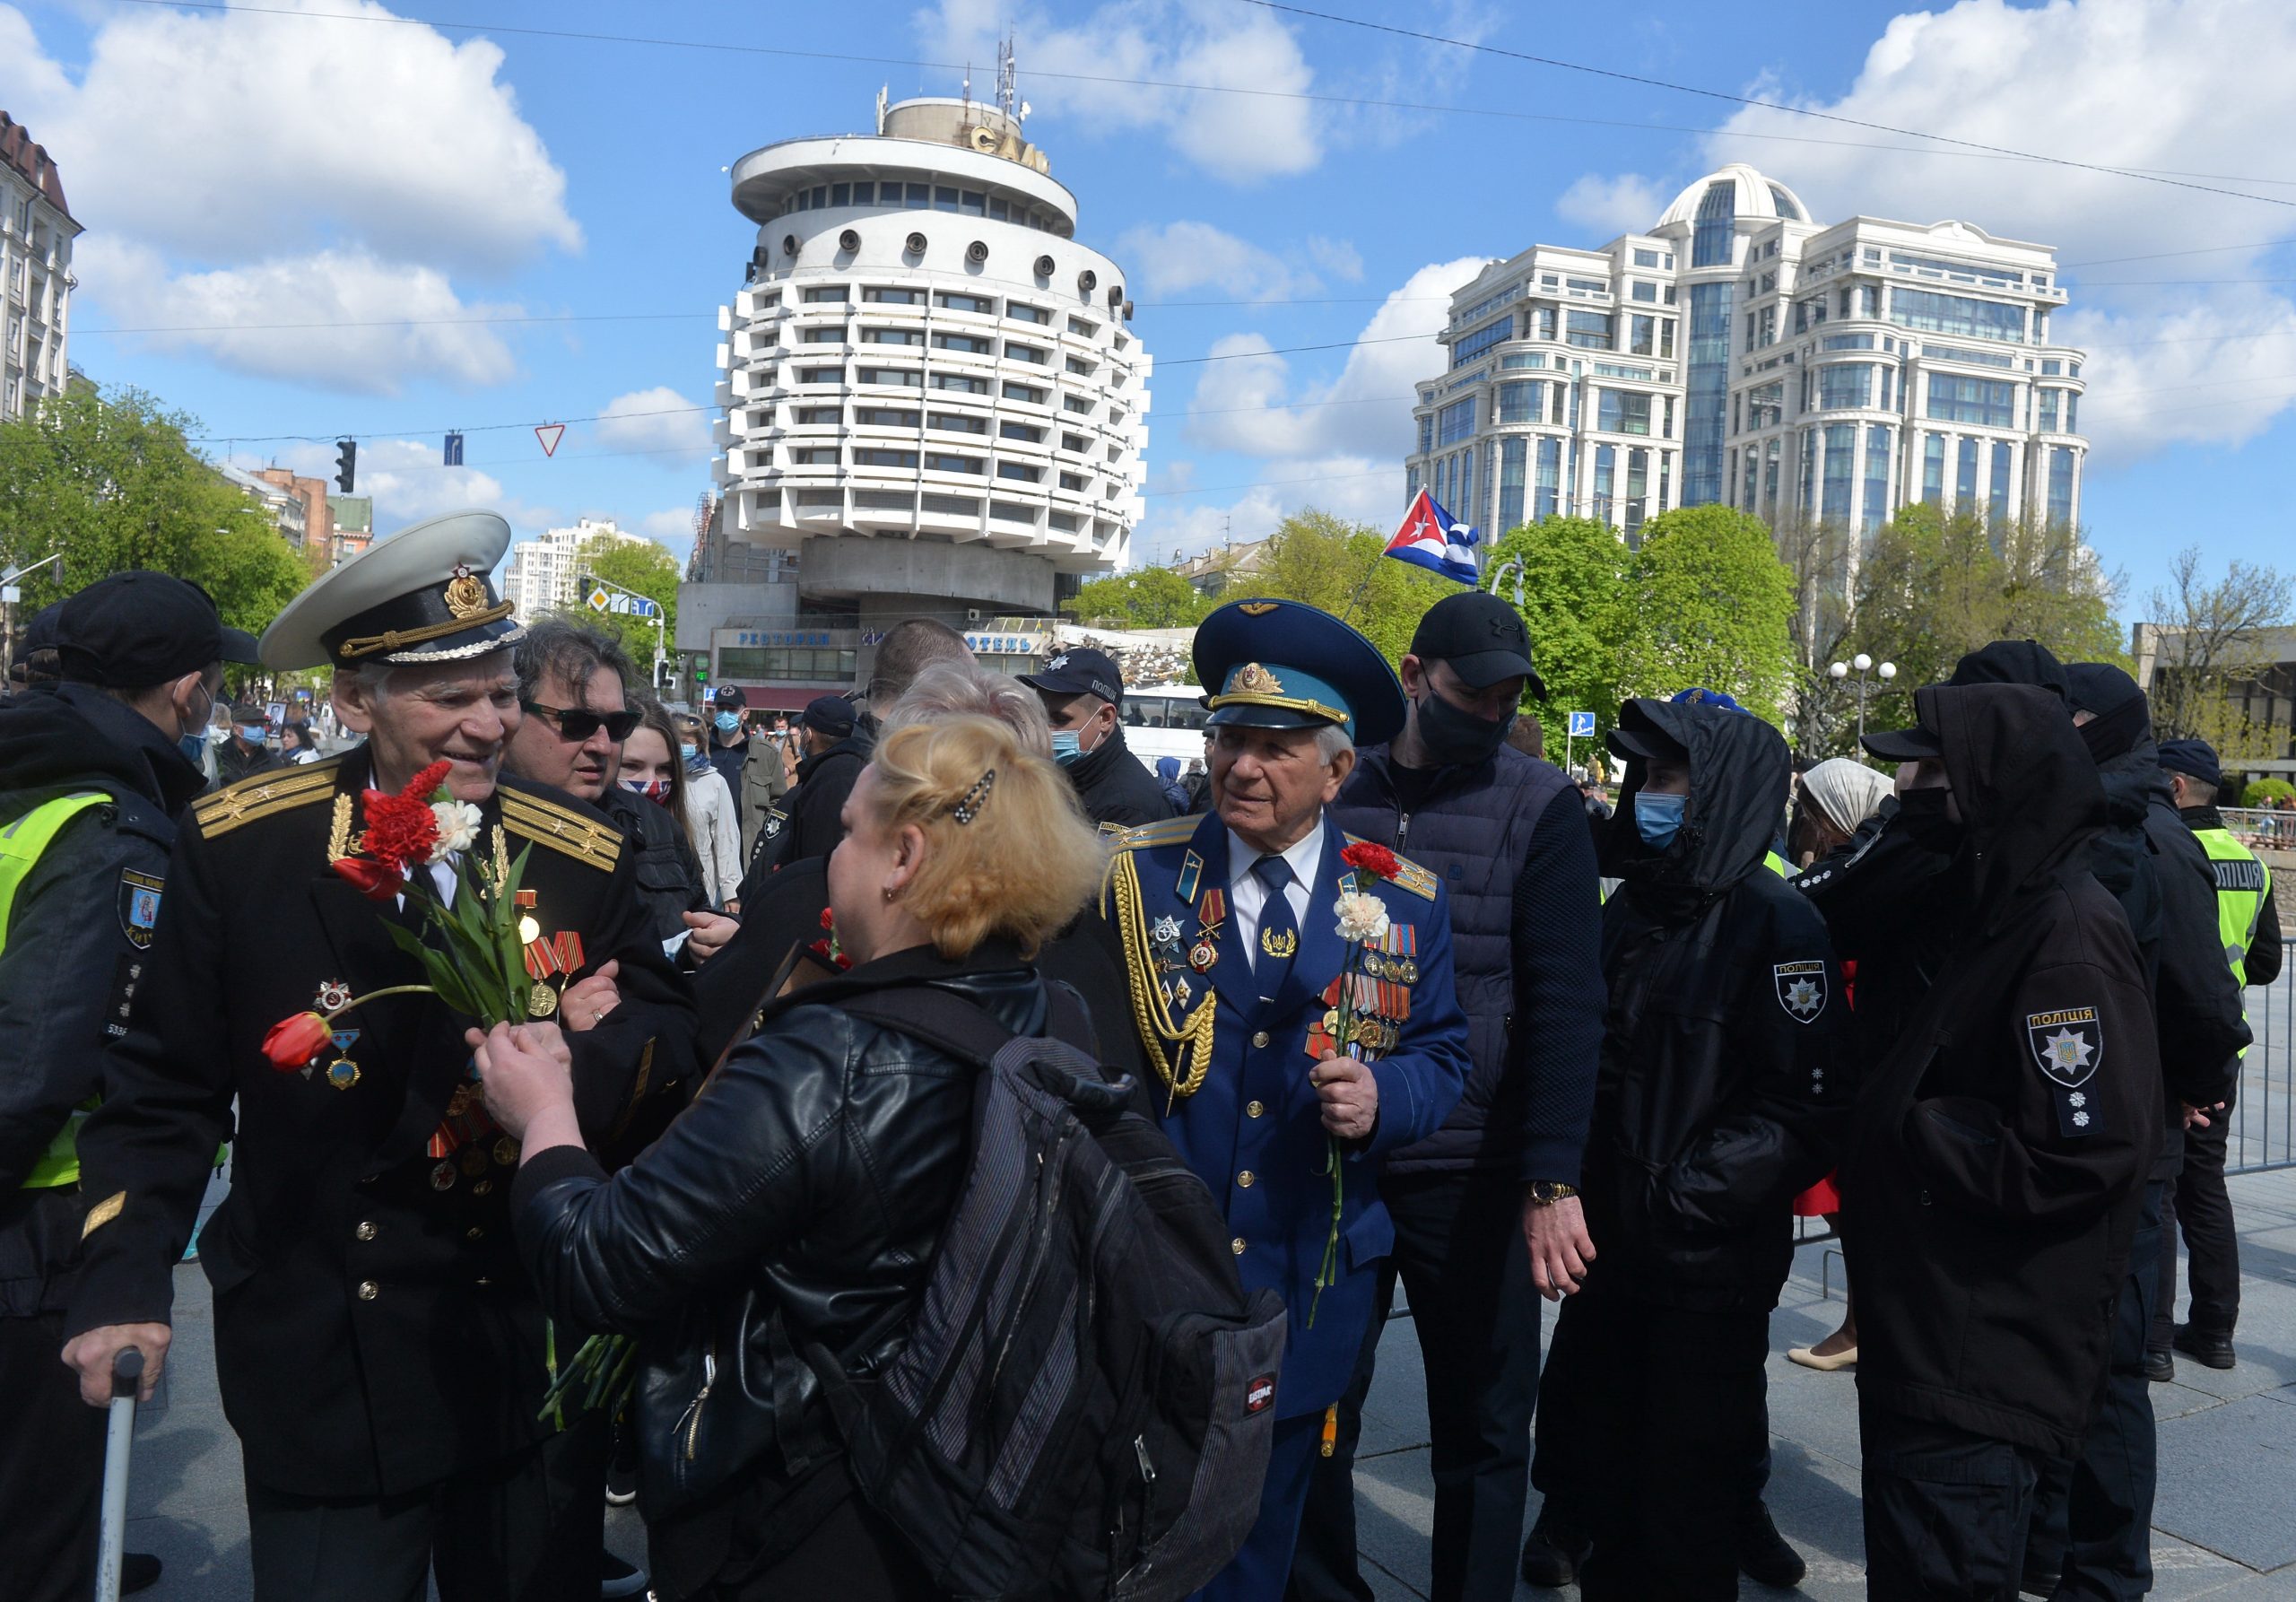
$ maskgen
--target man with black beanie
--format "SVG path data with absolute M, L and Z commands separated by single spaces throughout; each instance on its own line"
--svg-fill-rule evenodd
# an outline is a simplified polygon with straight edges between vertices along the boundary
M 86 1597 L 93 1588 L 105 1419 L 80 1403 L 75 1376 L 58 1361 L 83 1232 L 77 1131 L 101 1094 L 103 1060 L 152 941 L 178 812 L 203 791 L 205 776 L 184 756 L 179 741 L 204 730 L 226 661 L 254 662 L 254 640 L 222 625 L 210 599 L 194 585 L 153 571 L 112 574 L 66 600 L 47 624 L 62 682 L 39 682 L 0 709 L 0 1395 L 7 1397 L 7 1428 L 0 1446 L 0 1595 L 19 1602 Z M 158 1578 L 158 1560 L 131 1554 L 124 1589 L 142 1589 Z
M 1302 1602 L 1370 1598 L 1357 1564 L 1352 1469 L 1378 1342 L 1399 1276 L 1410 1300 L 1425 1371 L 1434 1484 L 1433 1598 L 1499 1599 L 1513 1596 L 1537 1382 L 1539 1302 L 1575 1293 L 1594 1255 L 1577 1193 L 1604 1028 L 1597 868 L 1578 794 L 1561 771 L 1509 747 L 1524 690 L 1544 696 L 1521 617 L 1498 597 L 1472 590 L 1442 599 L 1421 618 L 1400 674 L 1409 704 L 1405 727 L 1391 744 L 1363 749 L 1332 811 L 1342 829 L 1409 855 L 1445 878 L 1450 895 L 1457 989 L 1468 1022 L 1472 1071 L 1462 1100 L 1435 1135 L 1387 1158 L 1379 1183 L 1396 1237 L 1379 1274 L 1371 1323 L 1339 1413 L 1333 1454 L 1317 1464 L 1286 1594 Z

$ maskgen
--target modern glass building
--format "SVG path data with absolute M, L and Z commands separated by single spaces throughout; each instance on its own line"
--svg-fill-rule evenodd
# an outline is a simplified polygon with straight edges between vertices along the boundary
M 1592 250 L 1539 245 L 1491 266 L 1455 295 L 1446 332 L 1449 370 L 1419 385 L 1406 494 L 1427 486 L 1448 510 L 1481 529 L 1501 531 L 1555 513 L 1601 518 L 1633 541 L 1646 518 L 1677 506 L 1724 503 L 1757 514 L 1776 527 L 1825 526 L 1868 535 L 1908 501 L 1975 507 L 1994 518 L 2077 523 L 2084 441 L 2077 431 L 2083 353 L 2050 343 L 2050 316 L 2066 303 L 2050 248 L 1997 238 L 1967 222 L 1914 224 L 1862 217 L 1821 225 L 1788 187 L 1736 163 L 1688 186 L 1650 230 Z
M 875 135 L 790 138 L 744 155 L 731 168 L 733 205 L 758 227 L 741 289 L 720 318 L 717 482 L 722 499 L 703 538 L 713 580 L 681 587 L 678 648 L 691 658 L 708 653 L 715 683 L 743 684 L 754 704 L 792 706 L 866 676 L 878 635 L 903 617 L 935 616 L 978 639 L 981 654 L 1021 659 L 1034 632 L 1015 620 L 1045 620 L 1080 579 L 1121 564 L 1141 508 L 1151 359 L 1129 327 L 1132 308 L 1118 265 L 1076 240 L 1077 205 L 1006 103 L 933 98 L 879 106 Z

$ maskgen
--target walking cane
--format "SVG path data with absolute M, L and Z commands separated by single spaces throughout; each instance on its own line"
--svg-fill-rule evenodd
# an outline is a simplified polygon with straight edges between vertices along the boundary
M 138 1392 L 144 1364 L 143 1353 L 130 1346 L 117 1354 L 113 1365 L 100 1513 L 99 1561 L 95 1595 L 97 1602 L 119 1602 L 129 1469 Z

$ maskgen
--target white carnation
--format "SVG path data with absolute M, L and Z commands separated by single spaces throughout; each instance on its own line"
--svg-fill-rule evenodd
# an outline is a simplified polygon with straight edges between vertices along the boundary
M 1389 917 L 1383 903 L 1377 896 L 1357 892 L 1341 893 L 1337 901 L 1338 923 L 1337 932 L 1344 940 L 1359 942 L 1381 939 L 1389 930 Z
M 474 844 L 483 823 L 483 816 L 477 806 L 469 803 L 451 800 L 431 803 L 438 830 L 438 841 L 430 855 L 431 862 L 442 861 L 450 854 L 467 850 Z

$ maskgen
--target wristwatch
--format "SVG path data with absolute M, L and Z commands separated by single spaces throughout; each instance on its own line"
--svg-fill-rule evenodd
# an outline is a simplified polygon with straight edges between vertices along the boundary
M 1579 1193 L 1575 1186 L 1559 1181 L 1546 1180 L 1534 1180 L 1527 1187 L 1529 1197 L 1534 1204 L 1542 1206 L 1552 1206 L 1564 1199 L 1577 1197 Z

